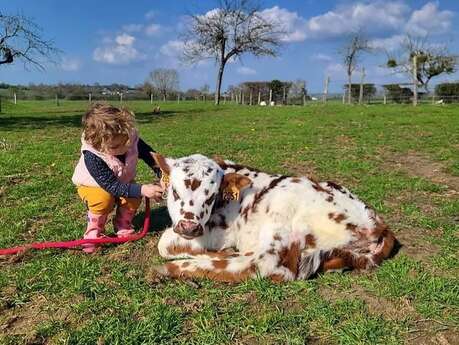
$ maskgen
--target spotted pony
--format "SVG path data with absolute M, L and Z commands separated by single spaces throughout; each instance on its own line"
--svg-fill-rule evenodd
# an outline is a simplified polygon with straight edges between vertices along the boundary
M 161 256 L 172 261 L 156 268 L 160 274 L 175 278 L 190 278 L 201 277 L 228 282 L 241 281 L 258 276 L 267 277 L 275 281 L 288 281 L 308 278 L 320 272 L 350 269 L 365 270 L 377 266 L 390 255 L 395 243 L 394 235 L 378 215 L 344 187 L 332 182 L 318 182 L 306 177 L 293 177 L 281 175 L 273 175 L 219 158 L 211 159 L 201 155 L 194 155 L 177 159 L 165 158 L 159 154 L 153 154 L 162 171 L 168 185 L 167 205 L 172 221 L 172 227 L 165 230 L 159 241 L 158 248 Z

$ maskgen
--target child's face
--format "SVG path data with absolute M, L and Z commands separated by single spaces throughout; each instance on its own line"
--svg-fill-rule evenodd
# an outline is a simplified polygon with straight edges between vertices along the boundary
M 129 148 L 127 144 L 128 140 L 129 139 L 124 136 L 116 136 L 111 140 L 107 142 L 107 144 L 106 153 L 114 156 L 121 155 L 125 154 L 128 150 Z

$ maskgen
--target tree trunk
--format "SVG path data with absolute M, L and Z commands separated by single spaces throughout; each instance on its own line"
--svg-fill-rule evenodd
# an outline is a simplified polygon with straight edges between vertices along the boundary
M 221 88 L 222 80 L 224 69 L 224 64 L 223 60 L 220 64 L 219 70 L 218 70 L 216 87 L 215 98 L 215 105 L 219 105 L 220 104 L 221 92 Z
M 348 104 L 351 104 L 352 100 L 352 92 L 351 88 L 352 86 L 352 82 L 351 77 L 352 79 L 352 74 L 350 73 L 348 73 Z
M 220 64 L 217 76 L 217 83 L 215 93 L 215 105 L 219 105 L 220 104 L 221 92 L 221 86 L 224 69 L 226 62 L 227 61 L 225 57 L 226 43 L 226 39 L 223 37 L 221 37 L 220 44 Z

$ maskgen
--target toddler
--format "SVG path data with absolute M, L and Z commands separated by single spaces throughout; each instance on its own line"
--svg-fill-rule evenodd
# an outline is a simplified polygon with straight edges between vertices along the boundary
M 102 237 L 107 218 L 116 205 L 116 214 L 113 221 L 114 228 L 117 236 L 122 237 L 127 236 L 133 233 L 132 220 L 141 202 L 143 196 L 159 201 L 163 191 L 163 186 L 154 184 L 138 184 L 134 181 L 136 174 L 138 159 L 142 159 L 153 171 L 159 178 L 161 173 L 151 155 L 154 150 L 138 136 L 133 113 L 125 109 L 121 109 L 110 105 L 96 104 L 82 118 L 83 128 L 81 154 L 71 181 L 77 186 L 78 193 L 86 206 L 88 223 L 84 235 L 84 239 L 93 239 Z M 93 253 L 97 246 L 91 244 L 86 244 L 83 249 L 86 253 Z

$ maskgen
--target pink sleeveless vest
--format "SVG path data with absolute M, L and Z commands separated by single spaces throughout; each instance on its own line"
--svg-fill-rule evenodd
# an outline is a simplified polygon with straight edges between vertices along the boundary
M 90 174 L 86 167 L 84 160 L 83 151 L 90 151 L 99 157 L 104 160 L 104 161 L 114 173 L 119 180 L 124 183 L 129 183 L 133 181 L 136 176 L 136 170 L 138 159 L 138 136 L 136 130 L 131 137 L 131 145 L 125 155 L 125 163 L 122 162 L 115 156 L 105 154 L 97 150 L 89 144 L 82 138 L 81 155 L 72 177 L 72 182 L 77 186 L 100 187 Z

